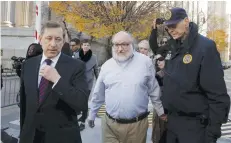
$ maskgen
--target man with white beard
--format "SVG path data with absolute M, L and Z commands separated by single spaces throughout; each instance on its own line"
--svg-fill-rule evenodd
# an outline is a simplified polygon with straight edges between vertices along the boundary
M 110 59 L 103 64 L 102 68 L 96 83 L 91 102 L 90 107 L 90 111 L 88 119 L 88 123 L 91 128 L 95 127 L 94 126 L 94 122 L 96 115 L 102 104 L 106 103 L 106 114 L 102 120 L 102 132 L 103 137 L 102 138 L 104 143 L 113 143 L 117 142 L 128 143 L 145 143 L 147 134 L 148 124 L 148 107 L 149 97 L 150 97 L 153 105 L 161 119 L 164 120 L 167 118 L 164 112 L 162 104 L 160 100 L 160 89 L 158 83 L 155 78 L 155 71 L 151 59 L 148 57 L 135 51 L 133 45 L 134 45 L 134 41 L 131 35 L 124 31 L 121 31 L 113 36 L 112 41 L 113 44 L 112 51 L 113 58 Z

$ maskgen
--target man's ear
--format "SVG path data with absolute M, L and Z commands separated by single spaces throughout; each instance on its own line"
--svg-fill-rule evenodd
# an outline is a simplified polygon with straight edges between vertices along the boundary
M 186 24 L 189 24 L 190 21 L 188 17 L 187 16 L 184 20 Z
M 41 43 L 42 35 L 39 35 L 38 42 Z

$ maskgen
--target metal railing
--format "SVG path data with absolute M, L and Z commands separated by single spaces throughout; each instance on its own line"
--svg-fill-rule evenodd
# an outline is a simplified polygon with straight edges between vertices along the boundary
M 17 75 L 15 71 L 16 70 L 9 69 L 8 70 L 4 70 L 4 72 L 2 74 L 3 88 L 2 86 L 1 93 L 1 108 L 2 108 L 18 104 L 17 97 L 18 92 L 19 94 L 20 84 L 20 79 Z
M 13 69 L 4 69 L 4 72 L 2 73 L 3 85 L 2 89 L 1 90 L 1 108 L 7 107 L 10 106 L 19 104 L 19 100 L 17 95 L 19 94 L 20 84 L 20 79 L 17 75 L 15 70 Z M 10 62 L 12 61 L 8 61 L 6 62 Z M 99 66 L 99 70 L 100 72 L 100 68 Z M 7 63 L 10 64 L 12 63 Z

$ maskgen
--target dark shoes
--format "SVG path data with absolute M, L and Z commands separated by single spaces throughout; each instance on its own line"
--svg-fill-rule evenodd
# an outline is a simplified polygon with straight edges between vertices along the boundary
M 81 123 L 79 127 L 81 132 L 82 131 L 85 129 L 85 124 Z

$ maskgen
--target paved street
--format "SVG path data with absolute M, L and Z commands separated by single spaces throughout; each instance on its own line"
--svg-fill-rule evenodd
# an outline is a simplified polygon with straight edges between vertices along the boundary
M 99 118 L 97 118 L 95 122 L 95 127 L 92 129 L 87 126 L 85 130 L 81 132 L 81 136 L 83 141 L 83 143 L 101 143 L 101 119 Z M 17 106 L 15 106 L 8 109 L 7 114 L 5 111 L 3 112 L 2 113 L 3 116 L 8 116 L 8 119 L 11 119 L 14 123 L 15 124 L 10 124 L 10 129 L 5 130 L 9 133 L 9 134 L 15 136 L 16 138 L 19 134 L 19 132 L 18 128 L 19 122 L 12 119 L 16 119 L 17 120 L 19 116 L 19 108 L 18 110 Z M 230 143 L 231 141 L 230 139 L 226 138 L 220 138 L 217 143 Z M 147 142 L 145 143 L 152 143 L 151 140 L 151 128 L 149 128 L 147 134 Z M 6 121 L 3 117 L 2 119 L 2 124 L 9 125 L 7 122 L 3 122 Z M 229 127 L 231 126 L 227 126 L 225 127 Z M 16 118 L 13 117 L 15 116 Z M 229 129 L 231 129 L 230 127 Z
M 10 127 L 10 129 L 5 130 L 10 134 L 17 137 L 19 133 L 18 127 L 17 124 L 18 126 L 19 112 L 19 108 L 15 105 L 13 106 L 2 108 L 1 115 L 2 119 L 1 122 L 1 126 L 2 128 L 11 126 Z M 99 118 L 97 118 L 95 124 L 96 122 L 96 127 L 92 129 L 88 127 L 82 132 L 81 132 L 83 143 L 101 143 L 101 119 Z M 231 138 L 231 122 L 228 122 L 228 123 L 222 126 L 222 138 L 216 143 L 231 143 L 231 140 L 228 138 Z M 228 92 L 230 96 L 231 94 L 231 69 L 227 70 L 225 70 L 225 76 Z M 148 131 L 147 143 L 151 143 L 151 139 L 150 141 L 151 135 L 151 128 L 149 128 Z M 2 92 L 1 97 L 3 99 L 4 94 Z M 6 87 L 6 89 L 9 89 L 14 87 Z M 6 101 L 7 100 L 10 99 L 5 97 Z M 10 120 L 13 124 L 9 124 Z M 10 83 L 8 83 L 8 86 L 10 86 Z M 16 85 L 14 88 L 18 88 Z M 231 116 L 230 114 L 230 118 L 231 120 Z M 8 92 L 3 92 L 6 93 Z

